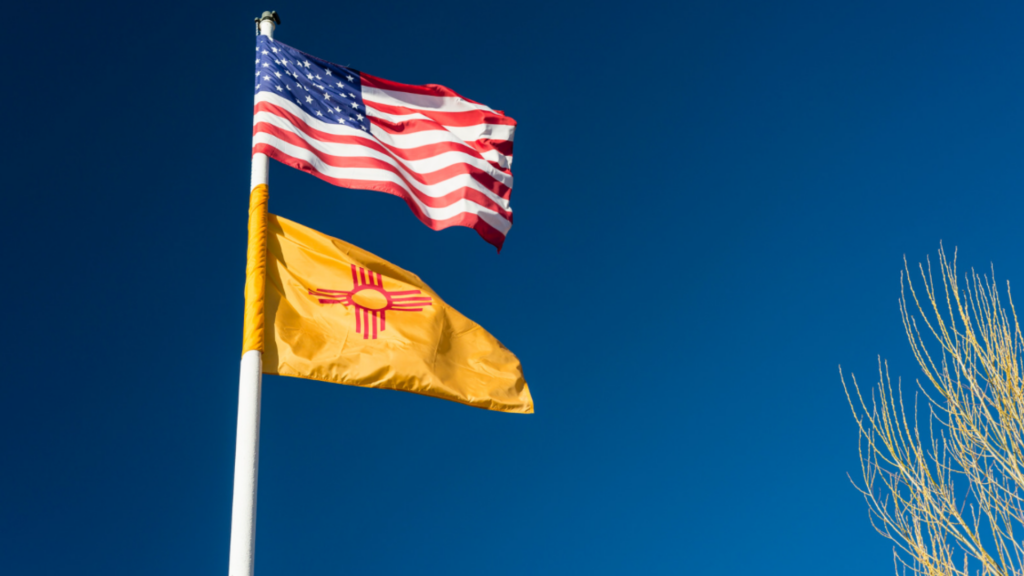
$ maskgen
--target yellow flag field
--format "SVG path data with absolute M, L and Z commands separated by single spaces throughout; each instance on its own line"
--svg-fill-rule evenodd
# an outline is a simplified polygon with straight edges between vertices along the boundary
M 364 387 L 402 390 L 437 397 L 495 411 L 533 413 L 533 403 L 518 359 L 487 331 L 448 305 L 415 275 L 353 245 L 275 215 L 266 216 L 266 278 L 265 283 L 263 372 Z

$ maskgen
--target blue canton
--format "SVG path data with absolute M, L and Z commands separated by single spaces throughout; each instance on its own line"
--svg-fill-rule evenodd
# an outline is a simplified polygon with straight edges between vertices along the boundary
M 365 109 L 361 95 L 361 85 L 359 72 L 317 58 L 261 35 L 257 37 L 255 93 L 270 92 L 293 102 L 310 116 L 327 123 L 341 125 L 369 131 L 369 121 L 365 115 Z

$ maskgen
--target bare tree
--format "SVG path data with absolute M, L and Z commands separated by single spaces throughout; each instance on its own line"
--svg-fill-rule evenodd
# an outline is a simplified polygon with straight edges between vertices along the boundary
M 940 247 L 939 270 L 942 281 L 939 292 L 933 281 L 931 263 L 917 266 L 922 281 L 915 287 L 907 264 L 902 275 L 900 307 L 904 326 L 914 355 L 926 378 L 916 381 L 920 394 L 905 402 L 900 382 L 893 386 L 886 363 L 879 361 L 879 380 L 866 403 L 854 376 L 850 387 L 842 381 L 859 430 L 862 480 L 855 483 L 866 499 L 874 528 L 893 541 L 897 573 L 940 575 L 1024 575 L 1024 380 L 1024 340 L 1006 283 L 1006 309 L 994 278 L 971 272 L 958 284 L 955 251 L 951 262 Z M 919 403 L 924 408 L 925 430 L 919 427 Z

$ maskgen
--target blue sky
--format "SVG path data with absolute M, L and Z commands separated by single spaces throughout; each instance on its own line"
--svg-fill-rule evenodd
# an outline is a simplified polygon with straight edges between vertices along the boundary
M 859 574 L 891 571 L 891 545 L 875 534 L 847 473 L 857 473 L 856 432 L 837 376 L 839 363 L 870 383 L 880 354 L 908 381 L 917 376 L 896 309 L 903 254 L 915 263 L 940 246 L 959 247 L 962 266 L 994 267 L 999 279 L 1024 280 L 1020 218 L 1024 183 L 1024 50 L 1019 3 L 757 2 L 440 4 L 434 3 L 180 2 L 76 7 L 26 3 L 6 9 L 4 185 L 3 377 L 0 383 L 0 569 L 4 574 L 223 575 L 227 571 L 249 171 L 253 18 L 269 8 L 282 14 L 277 39 L 320 57 L 399 82 L 443 84 L 516 118 L 514 226 L 500 256 L 470 229 L 428 230 L 397 197 L 340 189 L 277 163 L 270 168 L 271 211 L 363 247 L 420 275 L 449 303 L 484 326 L 520 356 L 538 409 L 532 417 L 492 413 L 417 395 L 274 377 L 264 379 L 256 574 Z

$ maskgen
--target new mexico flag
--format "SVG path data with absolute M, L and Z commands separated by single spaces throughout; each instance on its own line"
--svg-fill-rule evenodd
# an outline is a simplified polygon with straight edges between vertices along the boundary
M 266 212 L 266 189 L 253 191 L 255 212 L 250 222 L 250 254 L 246 293 L 245 351 L 263 350 L 263 372 L 364 387 L 402 390 L 450 400 L 482 408 L 504 412 L 533 413 L 533 402 L 518 359 L 487 331 L 446 304 L 415 275 L 353 245 Z M 260 263 L 266 272 L 261 286 L 260 279 Z

